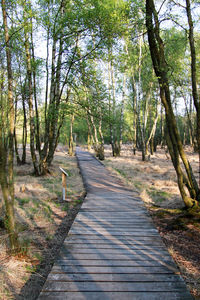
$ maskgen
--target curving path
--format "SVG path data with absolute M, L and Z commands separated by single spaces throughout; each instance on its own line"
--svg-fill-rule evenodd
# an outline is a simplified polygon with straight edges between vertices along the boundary
M 133 197 L 131 192 L 101 164 L 89 153 L 78 148 L 76 154 L 87 192 L 87 195 L 80 211 L 77 216 L 63 245 L 57 260 L 54 264 L 40 295 L 39 300 L 69 299 L 80 300 L 86 299 L 91 300 L 144 300 L 155 300 L 192 299 L 182 279 L 176 266 L 161 240 L 159 233 L 155 228 L 149 215 L 142 202 L 139 198 Z

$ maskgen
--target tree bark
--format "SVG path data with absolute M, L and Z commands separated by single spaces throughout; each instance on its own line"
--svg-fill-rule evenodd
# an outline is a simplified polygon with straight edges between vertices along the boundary
M 170 140 L 172 146 L 173 156 L 172 161 L 177 174 L 178 184 L 181 195 L 186 207 L 191 207 L 197 205 L 198 201 L 200 201 L 199 196 L 199 191 L 197 183 L 194 176 L 190 165 L 185 154 L 179 133 L 177 128 L 176 121 L 173 111 L 171 101 L 169 85 L 168 78 L 168 69 L 167 64 L 165 58 L 164 48 L 164 44 L 160 36 L 160 32 L 158 16 L 155 7 L 153 0 L 146 0 L 146 23 L 148 34 L 148 38 L 153 66 L 159 83 L 160 89 L 160 94 L 161 100 L 165 108 L 166 119 L 166 123 Z M 187 187 L 191 197 L 188 197 L 185 191 L 185 187 L 183 179 L 182 172 L 179 159 L 181 159 L 185 168 L 187 179 L 189 183 Z M 168 146 L 169 148 L 169 141 Z
M 126 80 L 126 74 L 124 74 L 123 77 L 123 83 L 122 98 L 121 106 L 120 119 L 120 123 L 119 138 L 120 148 L 121 148 L 123 141 L 123 133 L 124 117 L 124 110 L 125 100 L 125 96 Z
M 14 156 L 14 110 L 13 87 L 13 78 L 12 71 L 11 60 L 10 39 L 8 30 L 7 17 L 6 5 L 5 0 L 2 0 L 1 4 L 2 8 L 3 19 L 4 31 L 4 36 L 6 47 L 7 68 L 8 84 L 8 113 L 9 119 L 8 138 L 9 142 L 8 147 L 8 160 L 6 159 L 7 153 L 5 153 L 7 150 L 3 145 L 2 129 L 0 127 L 0 180 L 3 196 L 5 202 L 6 212 L 6 227 L 8 231 L 9 235 L 10 247 L 11 252 L 19 251 L 18 237 L 15 225 L 14 208 L 14 176 L 13 172 Z
M 74 149 L 72 148 L 74 148 L 73 145 L 73 128 L 74 118 L 74 114 L 71 115 L 70 130 L 69 145 L 69 155 L 72 156 L 73 156 Z
M 24 10 L 24 18 L 26 21 L 24 28 L 25 44 L 24 42 L 25 47 L 26 59 L 27 75 L 28 85 L 28 96 L 29 110 L 30 138 L 30 147 L 32 160 L 34 168 L 34 171 L 37 176 L 41 175 L 41 171 L 39 167 L 37 158 L 35 150 L 35 123 L 34 119 L 33 100 L 33 93 L 32 76 L 31 57 L 30 49 L 29 36 L 29 35 L 27 27 L 28 26 L 26 13 Z
M 36 148 L 39 152 L 39 154 L 41 150 L 40 133 L 40 124 L 38 108 L 37 94 L 36 81 L 36 67 L 35 56 L 34 47 L 32 26 L 33 26 L 32 22 L 32 18 L 31 16 L 30 22 L 31 28 L 30 32 L 31 42 L 31 46 L 32 56 L 33 66 L 32 70 L 33 78 L 33 91 L 35 107 L 35 111 L 36 135 Z M 30 8 L 31 10 L 31 7 Z
M 191 56 L 191 72 L 192 90 L 192 94 L 195 108 L 196 108 L 197 115 L 196 120 L 196 132 L 198 148 L 199 158 L 199 189 L 200 187 L 200 102 L 198 94 L 197 82 L 196 65 L 196 51 L 195 47 L 193 23 L 192 17 L 190 0 L 186 0 L 186 8 L 188 21 L 189 29 L 189 40 Z M 199 196 L 200 198 L 200 193 Z

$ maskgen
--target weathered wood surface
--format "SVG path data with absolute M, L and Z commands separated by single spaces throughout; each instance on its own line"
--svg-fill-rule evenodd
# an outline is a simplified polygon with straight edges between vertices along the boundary
M 40 294 L 39 300 L 69 299 L 82 300 L 127 300 L 131 299 L 146 300 L 158 300 L 192 299 L 180 275 L 177 267 L 170 256 L 150 218 L 147 211 L 138 197 L 133 197 L 132 192 L 128 189 L 116 178 L 112 175 L 89 153 L 78 149 L 77 157 L 87 192 L 87 196 L 84 201 L 81 210 L 77 216 L 68 235 L 65 240 L 57 260 L 54 265 Z

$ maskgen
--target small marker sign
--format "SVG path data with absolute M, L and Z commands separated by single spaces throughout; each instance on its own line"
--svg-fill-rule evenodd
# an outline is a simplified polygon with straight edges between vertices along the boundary
M 68 175 L 69 176 L 68 174 L 63 168 L 59 167 L 59 168 L 62 173 L 62 191 L 63 201 L 68 199 L 66 199 L 67 189 L 67 183 L 66 179 Z

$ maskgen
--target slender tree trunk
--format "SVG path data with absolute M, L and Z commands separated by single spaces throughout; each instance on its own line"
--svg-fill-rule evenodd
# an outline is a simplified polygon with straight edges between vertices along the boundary
M 141 122 L 141 100 L 142 102 L 141 95 L 142 91 L 141 72 L 142 53 L 142 37 L 141 35 L 138 39 L 139 50 L 138 65 L 138 84 L 137 93 L 138 111 L 138 124 L 140 136 L 141 145 L 142 155 L 142 161 L 146 161 L 146 155 L 145 138 L 146 124 L 147 114 L 147 110 L 148 102 L 147 104 L 148 99 L 146 97 L 145 102 L 145 104 L 143 108 L 143 122 Z
M 115 156 L 114 141 L 115 137 L 114 137 L 113 120 L 114 117 L 113 114 L 112 95 L 112 83 L 111 68 L 111 64 L 109 60 L 108 65 L 108 72 L 109 78 L 108 82 L 109 98 L 109 121 L 110 137 L 110 142 L 112 149 L 112 155 Z
M 191 118 L 187 105 L 186 98 L 184 94 L 182 94 L 183 100 L 184 98 L 185 108 L 185 112 L 187 121 L 186 126 L 188 129 L 189 138 L 189 142 L 192 147 L 194 147 L 195 142 L 194 139 L 193 128 Z
M 37 96 L 36 79 L 36 65 L 35 58 L 34 47 L 32 25 L 33 27 L 32 20 L 32 16 L 30 22 L 31 28 L 30 32 L 31 40 L 31 44 L 32 58 L 33 66 L 32 70 L 33 78 L 33 91 L 35 107 L 35 114 L 36 132 L 36 148 L 39 152 L 39 154 L 41 150 L 40 133 L 40 125 L 39 116 L 38 107 Z
M 49 61 L 49 46 L 50 30 L 50 6 L 48 1 L 48 16 L 49 20 L 48 18 L 49 24 L 48 22 L 47 36 L 46 45 L 47 43 L 46 54 L 46 65 L 45 63 L 46 71 L 46 85 L 45 89 L 46 87 L 45 94 L 45 106 L 44 115 L 45 125 L 46 127 L 47 117 L 47 110 L 48 100 L 49 84 L 49 65 L 48 67 Z
M 172 107 L 170 93 L 168 78 L 168 69 L 165 58 L 164 49 L 164 45 L 162 40 L 160 36 L 160 33 L 158 17 L 153 0 L 146 0 L 146 21 L 150 51 L 154 69 L 159 82 L 161 100 L 165 108 L 166 118 L 166 122 L 171 145 L 172 144 L 173 158 L 171 154 L 173 164 L 177 174 L 178 184 L 181 195 L 186 207 L 192 207 L 197 205 L 197 201 L 200 201 L 199 196 L 199 192 L 198 185 L 193 174 L 191 167 L 184 152 L 179 133 L 177 127 L 175 118 Z M 188 183 L 187 187 L 191 197 L 188 197 L 185 191 L 185 186 L 183 178 L 183 171 L 181 170 L 180 159 L 181 159 L 185 169 Z M 168 146 L 169 148 L 169 141 Z
M 88 148 L 89 152 L 91 149 L 91 145 L 94 145 L 94 139 L 92 133 L 91 126 L 89 121 L 88 112 L 86 116 L 88 128 Z
M 100 97 L 100 92 L 99 87 L 98 85 L 96 75 L 94 79 L 95 85 L 95 87 L 97 95 L 97 110 L 99 122 L 98 126 L 98 130 L 100 139 L 100 142 L 98 146 L 96 155 L 100 160 L 104 160 L 105 159 L 104 152 L 104 138 L 102 130 L 102 109 Z M 95 55 L 94 63 L 96 70 L 97 68 L 97 60 Z M 96 45 L 95 44 L 94 36 L 92 36 L 93 42 L 93 47 L 95 50 Z
M 23 150 L 22 155 L 22 161 L 21 159 L 22 164 L 25 164 L 26 162 L 26 152 L 27 136 L 27 122 L 26 111 L 25 100 L 24 95 L 22 95 L 22 99 L 23 111 L 23 117 L 24 115 L 23 123 L 23 136 L 22 138 L 23 142 L 22 146 Z
M 160 113 L 161 113 L 160 130 L 160 142 L 161 148 L 164 148 L 165 141 L 164 140 L 164 127 L 165 119 L 163 115 L 163 106 L 161 102 L 161 109 Z
M 2 8 L 3 19 L 4 31 L 4 35 L 6 47 L 7 70 L 8 80 L 8 107 L 9 121 L 8 138 L 9 142 L 8 146 L 8 162 L 7 160 L 5 151 L 7 151 L 3 146 L 3 142 L 2 129 L 0 129 L 0 182 L 5 203 L 6 211 L 6 226 L 9 234 L 10 248 L 11 252 L 15 252 L 19 250 L 18 235 L 15 227 L 14 206 L 14 177 L 13 173 L 14 153 L 14 110 L 13 87 L 13 80 L 11 63 L 11 59 L 10 40 L 7 22 L 7 16 L 6 5 L 5 0 L 2 0 L 1 4 Z M 6 167 L 6 162 L 8 163 Z
M 17 103 L 18 101 L 16 97 L 15 104 L 15 116 L 14 120 L 15 118 L 14 123 L 14 135 L 15 147 L 15 151 L 17 163 L 17 165 L 21 165 L 22 163 L 22 161 L 21 161 L 18 149 L 18 145 L 17 138 L 16 130 L 17 114 Z
M 154 147 L 153 144 L 154 146 L 153 140 L 156 130 L 157 123 L 158 119 L 158 105 L 156 101 L 156 115 L 154 120 L 153 125 L 148 138 L 146 142 L 146 155 L 148 155 L 148 147 L 150 142 L 150 150 L 152 156 L 154 151 Z
M 124 115 L 124 110 L 125 100 L 125 96 L 126 80 L 126 76 L 124 73 L 123 78 L 123 83 L 122 98 L 121 108 L 120 117 L 120 129 L 119 138 L 120 148 L 121 148 L 123 140 L 122 137 L 123 131 Z
M 33 101 L 33 94 L 32 77 L 31 58 L 30 49 L 29 36 L 27 26 L 29 25 L 27 24 L 26 23 L 24 27 L 25 43 L 26 62 L 27 70 L 28 88 L 29 98 L 28 103 L 29 101 L 29 112 L 30 132 L 30 147 L 32 160 L 34 168 L 34 171 L 36 175 L 41 175 L 41 171 L 40 171 L 36 154 L 35 149 L 35 122 L 34 118 Z M 24 11 L 24 18 L 26 18 L 26 14 Z
M 72 156 L 73 156 L 74 149 L 72 148 L 74 148 L 73 145 L 73 128 L 74 118 L 74 114 L 71 115 L 70 130 L 69 145 L 69 155 Z
M 192 17 L 190 0 L 186 0 L 186 8 L 188 21 L 189 27 L 189 38 L 191 57 L 191 70 L 192 90 L 192 94 L 195 108 L 196 108 L 197 115 L 196 120 L 196 132 L 198 149 L 199 157 L 199 189 L 200 187 L 200 102 L 198 94 L 197 82 L 196 65 L 196 51 L 195 47 L 193 23 Z M 199 197 L 200 199 L 200 195 L 199 193 Z
M 138 118 L 137 105 L 137 101 L 136 90 L 135 83 L 134 74 L 132 74 L 131 78 L 132 94 L 133 92 L 132 101 L 133 117 L 133 152 L 134 156 L 136 154 L 137 140 L 137 128 Z
M 18 61 L 19 67 L 19 71 L 20 77 L 19 75 L 20 87 L 20 91 L 22 99 L 23 117 L 23 125 L 22 142 L 22 148 L 21 165 L 26 164 L 26 153 L 27 135 L 27 124 L 26 107 L 26 99 L 27 81 L 27 77 L 26 77 L 24 82 L 22 82 L 22 80 L 21 73 L 22 75 L 21 67 L 21 63 L 19 59 Z

